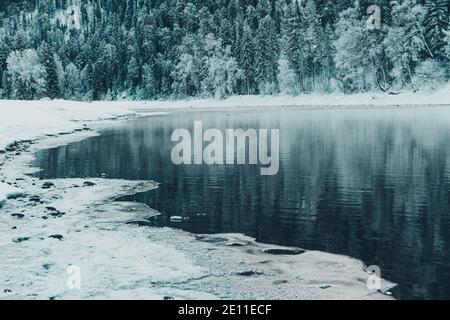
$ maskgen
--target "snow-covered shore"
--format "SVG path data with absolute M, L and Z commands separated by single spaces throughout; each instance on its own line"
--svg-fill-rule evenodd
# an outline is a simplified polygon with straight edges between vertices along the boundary
M 0 298 L 70 299 L 75 298 L 135 298 L 160 299 L 166 296 L 178 298 L 253 298 L 382 299 L 388 296 L 367 289 L 365 282 L 368 276 L 364 271 L 362 263 L 352 258 L 319 252 L 307 252 L 296 255 L 269 255 L 265 249 L 276 247 L 256 243 L 251 239 L 237 235 L 219 235 L 200 238 L 182 231 L 137 226 L 129 222 L 138 222 L 156 213 L 151 208 L 129 203 L 110 203 L 114 197 L 157 187 L 154 182 L 99 179 L 89 180 L 95 185 L 84 185 L 86 181 L 78 179 L 63 179 L 52 181 L 50 189 L 41 189 L 44 182 L 26 175 L 34 170 L 30 165 L 35 150 L 82 139 L 97 134 L 83 125 L 89 121 L 133 116 L 136 111 L 144 113 L 188 109 L 290 106 L 409 106 L 414 105 L 441 106 L 450 104 L 448 87 L 438 92 L 427 94 L 327 96 L 279 97 L 237 97 L 224 100 L 196 100 L 172 102 L 107 102 L 85 103 L 61 101 L 42 101 L 34 102 L 0 101 L 0 221 Z M 70 264 L 79 265 L 82 271 L 82 290 L 69 290 L 66 285 L 66 269 Z M 393 286 L 384 281 L 383 291 Z
M 400 107 L 429 106 L 450 106 L 450 84 L 434 92 L 420 92 L 414 93 L 410 92 L 400 93 L 396 95 L 392 95 L 384 93 L 365 93 L 348 95 L 342 94 L 311 94 L 296 96 L 237 96 L 222 100 L 212 99 L 196 99 L 176 101 L 165 101 L 129 102 L 123 105 L 123 102 L 117 102 L 118 105 L 122 105 L 129 109 L 143 111 L 147 110 L 160 111 L 166 111 L 174 109 L 198 109 L 243 108 L 274 107 L 320 107 L 324 108 L 337 107 Z
M 345 256 L 260 244 L 245 236 L 229 234 L 209 236 L 198 236 L 182 231 L 165 228 L 141 227 L 142 223 L 158 213 L 144 204 L 112 201 L 116 197 L 157 188 L 157 183 L 150 181 L 132 181 L 105 179 L 60 179 L 49 181 L 40 180 L 29 175 L 38 169 L 30 166 L 35 150 L 53 147 L 88 137 L 94 133 L 81 132 L 68 135 L 47 138 L 23 148 L 20 155 L 8 153 L 4 154 L 3 164 L 0 168 L 0 178 L 13 184 L 23 190 L 24 196 L 11 199 L 0 212 L 0 299 L 163 299 L 168 297 L 178 299 L 386 299 L 391 297 L 367 288 L 366 283 L 368 276 L 361 261 Z M 79 266 L 81 273 L 81 288 L 71 291 L 67 286 L 67 268 L 72 265 Z M 382 291 L 389 290 L 393 285 L 383 280 Z
M 296 96 L 237 96 L 222 100 L 212 99 L 197 99 L 170 101 L 102 101 L 90 103 L 58 100 L 48 101 L 22 101 L 0 100 L 0 150 L 4 150 L 7 145 L 18 140 L 30 140 L 43 135 L 70 132 L 81 127 L 81 122 L 88 121 L 115 118 L 128 115 L 132 115 L 136 112 L 149 112 L 168 111 L 182 109 L 201 109 L 244 108 L 301 106 L 308 107 L 361 107 L 424 106 L 450 106 L 450 84 L 434 92 L 402 93 L 395 95 L 391 95 L 383 93 L 365 93 L 349 95 L 339 94 L 320 95 L 315 94 Z
M 52 147 L 87 137 L 86 133 L 76 133 L 72 136 L 63 136 L 48 138 L 30 146 L 19 155 L 7 154 L 0 172 L 1 178 L 22 188 L 25 196 L 9 200 L 0 213 L 0 299 L 163 299 L 168 297 L 180 299 L 389 299 L 385 294 L 366 288 L 367 275 L 361 262 L 346 256 L 260 244 L 245 236 L 229 234 L 208 236 L 197 236 L 182 231 L 165 228 L 142 227 L 142 222 L 159 213 L 140 203 L 113 202 L 113 198 L 132 193 L 155 189 L 158 185 L 151 181 L 131 181 L 103 179 L 61 179 L 45 181 L 27 175 L 38 170 L 30 166 L 34 151 L 38 149 Z M 67 286 L 67 268 L 72 265 L 79 266 L 81 273 L 81 289 L 70 290 Z M 383 280 L 382 291 L 389 290 L 393 285 Z M 49 188 L 42 187 L 51 183 Z
M 118 106 L 105 104 L 95 104 L 79 102 L 55 100 L 57 101 L 22 101 L 0 100 L 0 150 L 4 150 L 8 145 L 16 141 L 27 140 L 32 140 L 47 135 L 66 133 L 82 128 L 83 121 L 87 121 L 116 118 L 122 116 L 135 114 L 134 112 Z
M 168 112 L 175 110 L 200 110 L 236 108 L 281 107 L 394 107 L 435 106 L 450 106 L 450 83 L 439 90 L 433 92 L 403 93 L 396 95 L 391 95 L 383 93 L 365 93 L 349 95 L 339 94 L 313 94 L 297 96 L 237 96 L 222 100 L 212 99 L 195 99 L 171 101 L 119 101 L 79 102 L 58 100 L 48 101 L 24 101 L 0 100 L 0 152 L 15 141 L 30 140 L 47 135 L 66 133 L 82 128 L 82 122 L 106 119 L 114 119 L 120 117 L 133 115 L 137 112 L 141 113 Z

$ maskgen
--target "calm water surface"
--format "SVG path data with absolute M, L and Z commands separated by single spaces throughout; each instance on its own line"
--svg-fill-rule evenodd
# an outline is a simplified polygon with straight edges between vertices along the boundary
M 150 179 L 161 183 L 159 189 L 132 197 L 132 200 L 144 202 L 163 213 L 157 224 L 177 227 L 196 233 L 240 232 L 253 237 L 262 242 L 299 247 L 349 255 L 381 267 L 382 276 L 400 285 L 393 291 L 397 298 L 450 298 L 450 109 L 439 108 L 384 110 L 385 109 L 311 110 L 276 109 L 263 111 L 247 111 L 193 112 L 151 117 L 122 123 L 102 129 L 100 136 L 54 149 L 39 151 L 36 162 L 43 170 L 39 175 L 46 178 L 93 177 L 106 173 L 109 178 Z M 277 176 L 260 176 L 258 166 L 247 165 L 237 166 L 206 165 L 174 166 L 170 160 L 170 153 L 174 144 L 170 140 L 172 130 L 179 128 L 193 129 L 194 120 L 203 120 L 203 128 L 270 128 L 280 128 L 280 170 Z M 171 223 L 169 217 L 173 215 L 189 217 L 188 221 L 178 224 Z

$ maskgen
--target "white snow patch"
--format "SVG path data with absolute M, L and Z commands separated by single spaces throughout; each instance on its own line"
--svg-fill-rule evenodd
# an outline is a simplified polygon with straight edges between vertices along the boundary
M 23 190 L 20 189 L 12 186 L 5 183 L 0 183 L 0 208 L 2 208 L 6 202 L 7 199 L 19 197 L 23 195 Z
M 288 96 L 284 95 L 276 96 L 235 96 L 224 100 L 210 99 L 193 99 L 177 101 L 159 101 L 137 102 L 129 102 L 122 106 L 129 109 L 141 112 L 158 111 L 164 111 L 180 109 L 190 109 L 194 110 L 199 109 L 243 108 L 272 107 L 360 107 L 377 107 L 400 106 L 436 106 L 441 105 L 450 106 L 450 84 L 441 89 L 433 92 L 419 92 L 415 93 L 407 92 L 396 95 L 391 95 L 383 93 L 364 93 L 348 95 L 344 94 L 308 94 L 297 96 Z M 115 102 L 119 105 L 123 102 Z
M 114 104 L 103 104 L 78 102 L 58 100 L 52 101 L 22 101 L 0 100 L 0 150 L 4 150 L 6 146 L 17 141 L 26 140 L 31 140 L 49 134 L 67 133 L 72 131 L 81 127 L 80 121 L 90 121 L 115 118 L 127 115 L 131 115 L 134 113 L 126 109 L 122 109 L 118 106 Z

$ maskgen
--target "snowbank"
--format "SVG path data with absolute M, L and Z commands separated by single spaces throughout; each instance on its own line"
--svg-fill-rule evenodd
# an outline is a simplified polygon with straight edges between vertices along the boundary
M 158 286 L 158 290 L 153 289 L 153 282 L 181 281 L 202 275 L 202 268 L 194 263 L 181 252 L 162 243 L 147 241 L 147 230 L 125 225 L 126 220 L 147 217 L 147 212 L 141 208 L 131 212 L 129 206 L 122 208 L 103 207 L 102 203 L 111 196 L 129 193 L 133 190 L 145 191 L 156 187 L 153 182 L 110 180 L 106 181 L 94 180 L 95 186 L 83 188 L 83 180 L 73 180 L 54 180 L 55 188 L 48 190 L 43 190 L 38 186 L 28 189 L 29 194 L 40 197 L 40 202 L 34 203 L 25 210 L 19 209 L 21 204 L 30 203 L 29 199 L 11 200 L 2 211 L 2 222 L 0 226 L 0 286 L 1 290 L 0 297 L 16 299 L 65 299 L 109 297 L 115 291 L 130 291 L 129 296 L 139 296 L 160 299 L 169 294 L 191 298 L 203 296 L 180 292 L 174 293 L 169 289 Z M 67 286 L 68 274 L 68 267 L 74 265 L 80 268 L 81 288 L 74 290 Z
M 22 101 L 0 100 L 0 150 L 4 150 L 8 145 L 17 141 L 30 140 L 49 134 L 67 133 L 82 127 L 80 121 L 88 121 L 104 119 L 109 119 L 133 114 L 133 112 L 113 104 L 97 104 L 57 100 L 55 101 Z
M 365 93 L 349 95 L 339 94 L 314 94 L 295 96 L 237 96 L 222 100 L 210 99 L 198 99 L 175 101 L 170 101 L 128 102 L 126 107 L 130 109 L 138 111 L 153 110 L 162 110 L 181 109 L 185 108 L 196 109 L 231 108 L 244 107 L 286 107 L 293 106 L 316 107 L 344 107 L 348 106 L 355 107 L 376 107 L 399 106 L 430 106 L 445 105 L 450 106 L 450 84 L 437 91 L 431 92 L 401 93 L 397 95 L 391 95 L 383 93 Z M 116 102 L 120 105 L 121 102 Z
M 1 182 L 0 183 L 0 208 L 2 208 L 6 202 L 7 199 L 19 197 L 23 195 L 23 191 L 20 189 Z

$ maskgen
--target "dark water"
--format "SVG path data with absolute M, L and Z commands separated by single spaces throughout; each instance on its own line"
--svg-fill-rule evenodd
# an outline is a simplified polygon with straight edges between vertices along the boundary
M 370 110 L 272 110 L 260 112 L 234 112 L 186 113 L 135 120 L 104 129 L 101 136 L 55 149 L 45 150 L 38 153 L 37 164 L 44 170 L 40 175 L 47 178 L 76 177 L 95 177 L 104 172 L 110 178 L 149 179 L 161 182 L 160 189 L 135 196 L 134 200 L 143 201 L 163 213 L 160 223 L 175 226 L 198 233 L 242 232 L 262 242 L 293 246 L 349 255 L 381 267 L 383 277 L 400 284 L 393 292 L 397 298 L 450 298 L 450 110 L 438 108 L 434 109 Z M 280 170 L 277 176 L 260 176 L 258 166 L 245 165 L 239 166 L 202 165 L 174 166 L 170 160 L 172 130 L 179 128 L 192 128 L 194 120 L 202 120 L 204 128 L 280 128 Z M 190 220 L 177 225 L 169 222 L 170 215 L 190 217 Z

